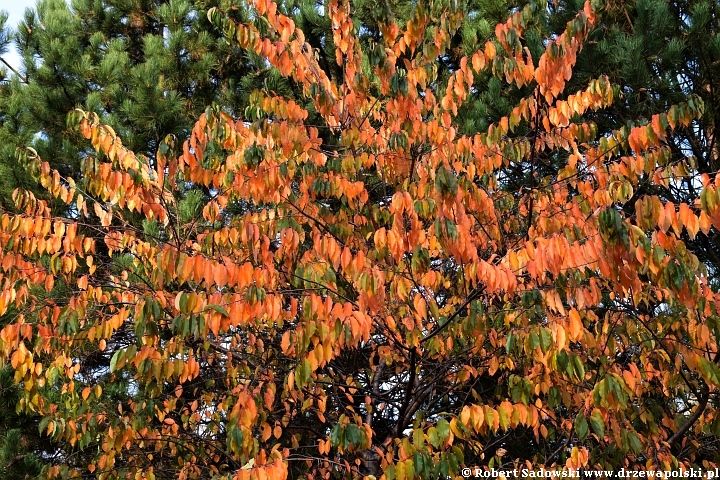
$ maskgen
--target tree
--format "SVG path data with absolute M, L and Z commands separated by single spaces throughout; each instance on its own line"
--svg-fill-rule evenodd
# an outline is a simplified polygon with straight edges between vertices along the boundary
M 593 42 L 579 61 L 580 78 L 586 78 L 600 71 L 607 74 L 611 82 L 618 85 L 623 98 L 595 119 L 601 132 L 638 119 L 649 119 L 673 105 L 695 97 L 701 98 L 706 106 L 703 115 L 686 128 L 678 129 L 668 136 L 669 164 L 690 155 L 692 159 L 691 169 L 695 174 L 667 186 L 640 185 L 641 192 L 653 195 L 674 203 L 692 203 L 699 195 L 692 178 L 703 173 L 713 176 L 720 166 L 718 154 L 717 106 L 720 100 L 715 80 L 720 74 L 720 27 L 717 3 L 698 1 L 679 2 L 644 0 L 630 4 L 608 6 L 604 13 L 606 28 L 598 29 Z M 694 238 L 684 237 L 685 244 L 708 267 L 711 284 L 717 290 L 720 259 L 717 255 L 719 244 L 716 230 L 712 228 L 709 234 L 701 233 Z
M 23 22 L 13 31 L 6 27 L 4 13 L 0 18 L 0 56 L 15 42 L 24 60 L 19 71 L 4 70 L 0 82 L 0 209 L 17 213 L 11 195 L 16 188 L 32 191 L 37 198 L 49 201 L 53 215 L 77 218 L 75 207 L 54 200 L 32 177 L 18 161 L 16 150 L 28 147 L 37 152 L 65 177 L 82 184 L 83 176 L 80 166 L 84 159 L 95 154 L 81 135 L 66 125 L 67 113 L 76 107 L 94 111 L 108 124 L 121 133 L 126 144 L 153 162 L 159 146 L 165 139 L 164 148 L 173 148 L 173 138 L 186 138 L 195 120 L 213 102 L 221 103 L 227 111 L 243 111 L 249 92 L 261 84 L 276 89 L 279 76 L 263 75 L 260 56 L 251 57 L 226 41 L 208 22 L 207 9 L 229 2 L 150 1 L 130 2 L 120 0 L 80 1 L 44 0 L 33 10 L 28 9 Z M 55 456 L 70 457 L 81 463 L 84 454 L 75 447 L 39 439 L 37 426 L 42 417 L 31 412 L 15 415 L 15 395 L 7 394 L 8 408 L 0 409 L 0 446 L 9 450 L 6 456 L 0 452 L 0 477 L 9 478 L 11 468 L 20 478 L 24 478 L 18 458 L 40 458 L 50 462 Z M 110 358 L 90 351 L 87 358 L 78 359 L 85 374 L 91 376 L 108 366 Z M 111 402 L 132 394 L 132 390 L 122 391 L 123 382 L 117 382 L 104 401 Z M 95 262 L 107 271 L 116 268 L 102 247 L 95 255 Z M 49 294 L 57 304 L 65 302 L 68 292 L 60 281 Z M 247 7 L 240 3 L 227 14 L 238 21 L 246 18 Z M 95 219 L 87 219 L 78 231 L 84 235 L 96 235 Z M 200 196 L 193 195 L 183 200 L 183 209 L 192 212 Z M 0 328 L 12 321 L 17 312 L 12 310 L 0 318 Z M 138 228 L 142 228 L 142 218 L 127 218 Z M 35 477 L 35 464 L 32 468 L 25 473 Z M 4 384 L 3 392 L 14 391 Z
M 719 433 L 715 395 L 720 384 L 717 302 L 704 266 L 683 241 L 720 226 L 720 176 L 697 175 L 698 201 L 677 204 L 634 191 L 643 181 L 667 188 L 694 170 L 688 158 L 668 166 L 667 136 L 703 116 L 703 102 L 697 97 L 599 137 L 593 117 L 618 97 L 607 77 L 598 76 L 576 91 L 567 91 L 578 54 L 598 19 L 589 1 L 537 57 L 522 44 L 525 27 L 547 7 L 533 2 L 496 27 L 494 40 L 459 60 L 444 89 L 438 89 L 432 66 L 447 53 L 463 18 L 453 3 L 436 2 L 427 12 L 419 7 L 403 28 L 387 22 L 376 48 L 362 47 L 347 4 L 329 3 L 336 63 L 342 73 L 334 81 L 320 66 L 302 31 L 269 0 L 252 3 L 263 28 L 235 22 L 217 8 L 207 14 L 231 42 L 263 58 L 284 77 L 293 77 L 323 123 L 308 122 L 311 112 L 294 100 L 266 90 L 254 92 L 242 117 L 212 107 L 201 116 L 179 154 L 160 149 L 152 161 L 127 149 L 114 130 L 92 112 L 75 111 L 70 122 L 98 153 L 83 159 L 81 182 L 65 177 L 31 150 L 24 152 L 28 170 L 56 200 L 74 206 L 75 218 L 53 218 L 48 202 L 25 190 L 14 193 L 15 209 L 0 218 L 3 276 L 0 315 L 13 308 L 13 321 L 1 330 L 0 347 L 21 389 L 20 407 L 43 415 L 41 431 L 83 453 L 59 458 L 43 472 L 48 478 L 266 478 L 383 475 L 388 479 L 456 475 L 461 465 L 661 468 L 717 465 L 717 452 L 701 447 Z M 529 94 L 484 133 L 463 135 L 457 122 L 476 77 L 485 71 Z M 86 359 L 113 353 L 107 368 L 84 369 Z M 519 163 L 530 167 L 527 183 L 518 185 L 510 175 Z M 99 268 L 95 259 L 101 249 L 113 260 L 113 268 Z M 106 393 L 122 383 L 135 394 L 114 398 Z M 68 292 L 63 302 L 46 294 L 60 285 Z M 103 235 L 83 233 L 85 222 Z
M 0 373 L 0 407 L 5 412 L 0 430 L 0 475 L 4 478 L 10 480 L 34 478 L 42 472 L 43 463 L 39 454 L 44 451 L 48 451 L 52 446 L 47 438 L 43 438 L 42 432 L 38 432 L 38 425 L 41 417 L 33 415 L 16 414 L 18 400 L 21 396 L 18 388 L 13 379 L 14 373 L 11 367 L 6 367 Z

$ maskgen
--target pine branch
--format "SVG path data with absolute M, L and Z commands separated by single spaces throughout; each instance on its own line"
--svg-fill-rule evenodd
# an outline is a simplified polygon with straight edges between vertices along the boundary
M 0 57 L 0 61 L 16 75 L 21 79 L 22 83 L 29 84 L 28 79 L 27 77 L 22 75 L 13 67 L 2 57 Z

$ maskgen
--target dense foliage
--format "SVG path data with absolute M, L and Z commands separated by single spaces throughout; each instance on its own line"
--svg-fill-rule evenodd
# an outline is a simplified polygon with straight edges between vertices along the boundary
M 18 161 L 17 148 L 32 147 L 66 178 L 81 179 L 80 162 L 93 151 L 79 133 L 66 125 L 67 113 L 76 107 L 91 110 L 122 134 L 127 145 L 153 161 L 161 140 L 170 135 L 186 138 L 194 122 L 210 102 L 220 102 L 228 109 L 244 106 L 249 92 L 262 85 L 262 78 L 247 73 L 260 71 L 262 67 L 238 49 L 228 44 L 208 22 L 206 10 L 223 2 L 154 1 L 132 2 L 115 0 L 70 2 L 46 0 L 38 2 L 35 10 L 27 10 L 23 21 L 13 32 L 0 16 L 0 56 L 4 54 L 15 44 L 23 62 L 12 74 L 9 63 L 0 79 L 0 206 L 6 211 L 14 211 L 12 192 L 17 188 L 31 191 L 41 199 L 49 200 L 54 215 L 74 216 L 74 208 L 53 200 Z M 39 469 L 26 469 L 21 465 L 35 465 L 71 455 L 81 462 L 84 455 L 76 448 L 60 445 L 39 434 L 37 426 L 43 417 L 26 411 L 15 414 L 15 396 L 9 385 L 2 383 L 8 407 L 0 410 L 0 443 L 5 454 L 0 454 L 0 478 L 7 479 L 34 477 Z M 87 371 L 107 365 L 108 359 L 95 355 L 82 360 Z M 66 301 L 66 290 L 56 288 L 51 294 L 58 302 Z M 248 10 L 235 8 L 232 19 L 244 19 Z M 0 326 L 6 325 L 14 317 L 7 315 L 0 319 Z M 111 260 L 101 255 L 96 259 L 107 266 Z M 94 228 L 88 222 L 82 229 L 86 234 Z M 116 392 L 123 397 L 122 386 Z
M 17 140 L 30 132 L 37 148 L 20 149 L 19 161 L 34 187 L 16 189 L 0 220 L 2 356 L 17 387 L 0 378 L 21 415 L 0 445 L 0 463 L 13 466 L 1 453 L 29 425 L 54 444 L 55 456 L 28 456 L 25 468 L 51 478 L 311 478 L 385 476 L 388 480 L 458 475 L 461 466 L 662 469 L 717 466 L 719 355 L 714 238 L 720 225 L 715 114 L 716 27 L 703 45 L 662 44 L 650 63 L 610 55 L 615 45 L 633 45 L 658 30 L 672 38 L 693 30 L 709 9 L 697 3 L 679 23 L 654 21 L 665 2 L 638 2 L 630 13 L 624 7 L 533 3 L 516 9 L 509 5 L 395 4 L 367 13 L 373 5 L 330 2 L 324 13 L 257 0 L 241 16 L 228 4 L 209 7 L 178 35 L 212 33 L 228 52 L 246 52 L 242 68 L 261 69 L 259 88 L 202 96 L 201 81 L 179 96 L 162 89 L 139 56 L 133 88 L 105 83 L 96 95 L 90 69 L 76 74 L 77 83 L 36 84 L 13 82 L 17 112 L 32 111 L 21 99 L 76 87 L 81 109 L 50 119 L 47 134 L 36 136 L 37 123 L 4 113 L 4 132 Z M 488 29 L 476 15 L 514 11 L 476 51 L 479 33 Z M 122 103 L 145 80 L 158 105 Z M 118 59 L 148 54 L 149 36 L 143 50 L 131 42 L 116 45 Z M 619 21 L 631 14 L 649 22 L 644 31 Z M 188 133 L 187 118 L 214 100 Z M 161 114 L 174 97 L 192 103 Z M 179 124 L 159 129 L 163 117 Z M 92 21 L 113 9 L 95 9 Z M 671 72 L 658 76 L 654 61 Z

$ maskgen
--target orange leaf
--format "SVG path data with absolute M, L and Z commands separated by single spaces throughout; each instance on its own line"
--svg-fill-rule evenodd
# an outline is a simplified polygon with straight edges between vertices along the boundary
M 580 340 L 584 331 L 584 327 L 580 317 L 579 313 L 576 309 L 572 308 L 569 313 L 569 328 L 568 332 L 571 340 L 576 341 Z

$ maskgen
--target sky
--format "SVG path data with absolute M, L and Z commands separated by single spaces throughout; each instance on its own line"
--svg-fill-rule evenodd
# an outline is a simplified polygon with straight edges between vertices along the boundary
M 30 8 L 35 6 L 37 0 L 0 0 L 0 10 L 3 10 L 9 14 L 9 17 L 6 25 L 15 29 L 24 16 L 24 12 L 26 8 Z M 18 69 L 21 60 L 12 47 L 10 51 L 2 57 L 15 68 Z

